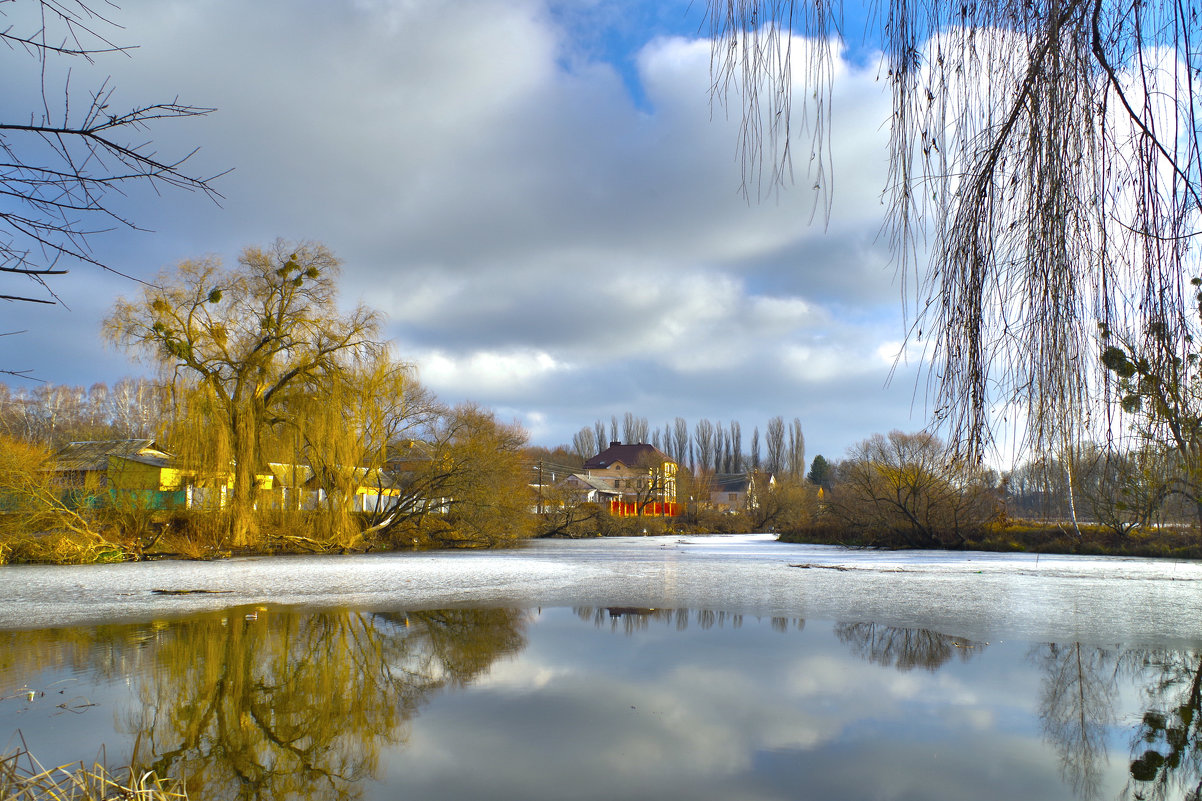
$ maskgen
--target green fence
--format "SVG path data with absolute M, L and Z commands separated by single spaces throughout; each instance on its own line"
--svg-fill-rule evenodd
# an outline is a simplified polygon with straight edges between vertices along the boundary
M 185 490 L 171 491 L 106 489 L 95 491 L 67 489 L 58 491 L 58 500 L 66 508 L 74 511 L 85 510 L 117 509 L 124 510 L 169 511 L 185 509 L 187 505 L 187 494 Z M 0 492 L 0 512 L 18 513 L 28 508 L 34 501 L 15 492 Z

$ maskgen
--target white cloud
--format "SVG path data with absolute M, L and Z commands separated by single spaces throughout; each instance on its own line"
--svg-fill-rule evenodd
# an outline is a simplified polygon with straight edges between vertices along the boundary
M 880 362 L 891 367 L 895 364 L 906 365 L 917 365 L 929 360 L 931 355 L 927 343 L 911 339 L 906 341 L 898 340 L 892 340 L 884 342 L 876 349 L 876 355 Z
M 431 351 L 418 360 L 422 381 L 428 385 L 451 390 L 482 390 L 497 396 L 561 370 L 570 369 L 559 363 L 548 353 L 539 351 L 477 351 L 464 358 L 458 358 L 439 351 Z

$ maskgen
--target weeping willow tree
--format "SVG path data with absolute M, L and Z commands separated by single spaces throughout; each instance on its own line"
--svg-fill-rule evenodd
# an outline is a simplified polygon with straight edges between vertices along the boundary
M 411 364 L 395 361 L 385 349 L 367 353 L 348 352 L 328 370 L 322 370 L 294 388 L 287 399 L 288 421 L 280 438 L 287 446 L 288 463 L 307 467 L 305 475 L 322 496 L 310 532 L 317 546 L 345 551 L 363 547 L 374 532 L 369 524 L 382 507 L 388 507 L 399 493 L 388 468 L 395 443 L 425 431 L 443 409 L 420 383 Z
M 1110 385 L 1098 359 L 1097 331 L 1127 331 L 1133 339 L 1164 330 L 1183 349 L 1188 340 L 1189 278 L 1199 274 L 1199 216 L 1202 211 L 1202 36 L 1198 4 L 1164 0 L 1014 0 L 956 3 L 877 0 L 870 15 L 869 36 L 883 48 L 880 74 L 892 92 L 886 230 L 900 267 L 910 342 L 926 348 L 934 417 L 969 454 L 978 457 L 993 440 L 999 409 L 1021 410 L 1028 443 L 1039 446 L 1085 430 Z M 807 130 L 812 179 L 830 210 L 830 107 L 843 3 L 832 0 L 709 0 L 715 92 L 724 101 L 732 92 L 744 108 L 740 145 L 748 189 L 789 179 L 793 133 Z M 800 122 L 792 100 L 798 87 L 805 88 Z
M 439 610 L 377 614 L 347 611 L 301 613 L 272 606 L 195 615 L 163 624 L 122 677 L 129 681 L 138 700 L 118 723 L 132 742 L 130 761 L 142 773 L 177 778 L 190 799 L 298 799 L 351 801 L 371 794 L 370 783 L 387 764 L 389 753 L 409 739 L 409 724 L 441 689 L 468 685 L 504 655 L 520 651 L 526 644 L 527 613 L 519 609 Z M 92 649 L 119 648 L 122 640 L 140 637 L 138 626 L 112 626 L 93 643 L 82 643 L 73 653 L 85 655 Z M 35 664 L 62 647 L 61 641 L 45 635 L 26 648 Z
M 322 245 L 291 246 L 279 241 L 269 249 L 247 248 L 235 268 L 226 269 L 215 259 L 184 262 L 146 286 L 137 300 L 119 299 L 104 326 L 111 341 L 146 358 L 160 370 L 173 395 L 175 431 L 168 439 L 188 464 L 230 490 L 227 505 L 228 545 L 238 548 L 254 545 L 258 533 L 254 509 L 261 475 L 265 473 L 264 439 L 290 420 L 289 396 L 319 377 L 334 375 L 356 357 L 369 358 L 380 351 L 378 313 L 361 306 L 346 314 L 337 309 L 338 259 Z

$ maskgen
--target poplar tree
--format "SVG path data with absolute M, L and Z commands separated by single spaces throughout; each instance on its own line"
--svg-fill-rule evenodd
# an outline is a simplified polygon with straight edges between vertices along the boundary
M 673 444 L 673 457 L 678 464 L 685 464 L 687 459 L 691 464 L 690 443 L 690 437 L 687 423 L 684 418 L 678 416 L 674 419 L 673 424 L 672 442 Z
M 786 447 L 785 438 L 785 428 L 782 416 L 777 416 L 768 421 L 765 438 L 766 454 L 765 468 L 770 474 L 781 475 L 785 468 Z
M 573 449 L 576 454 L 582 461 L 586 461 L 596 455 L 600 452 L 598 446 L 594 430 L 588 427 L 584 427 L 573 436 Z

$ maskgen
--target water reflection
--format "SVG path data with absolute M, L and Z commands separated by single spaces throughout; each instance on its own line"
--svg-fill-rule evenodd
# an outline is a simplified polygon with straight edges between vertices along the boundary
M 27 682 L 79 677 L 81 703 L 110 687 L 131 687 L 110 730 L 96 711 L 42 720 L 49 733 L 86 722 L 115 759 L 184 780 L 191 799 L 346 799 L 364 796 L 557 798 L 568 785 L 581 797 L 802 798 L 842 797 L 957 798 L 1041 797 L 1199 800 L 1202 788 L 1202 652 L 1068 643 L 992 644 L 925 629 L 856 622 L 808 625 L 803 618 L 762 619 L 715 611 L 614 606 L 538 612 L 494 608 L 374 613 L 361 611 L 309 612 L 257 607 L 151 624 L 0 633 L 0 696 L 36 708 L 15 694 Z M 36 727 L 34 719 L 9 716 L 0 723 Z M 51 700 L 71 712 L 72 689 Z
M 573 611 L 580 619 L 592 622 L 596 628 L 608 628 L 615 632 L 620 631 L 628 635 L 649 630 L 652 624 L 669 624 L 678 631 L 686 631 L 692 625 L 702 630 L 729 627 L 736 630 L 743 625 L 743 615 L 711 610 L 665 609 L 630 607 L 577 607 Z M 791 628 L 801 632 L 805 626 L 805 620 L 800 618 L 773 617 L 770 622 L 774 630 L 785 632 Z
M 985 648 L 986 644 L 925 629 L 892 627 L 869 623 L 846 623 L 835 625 L 835 635 L 839 640 L 849 646 L 853 654 L 873 664 L 908 671 L 918 667 L 935 672 L 954 657 L 966 662 Z
M 1034 650 L 1032 658 L 1041 672 L 1040 719 L 1045 738 L 1058 755 L 1062 776 L 1078 796 L 1088 801 L 1098 796 L 1103 768 L 1107 763 L 1107 736 L 1115 722 L 1114 699 L 1117 694 L 1120 669 L 1129 661 L 1121 651 L 1073 644 L 1047 644 Z
M 1142 678 L 1145 710 L 1133 736 L 1128 795 L 1135 799 L 1152 799 L 1181 798 L 1196 801 L 1202 796 L 1202 655 L 1194 651 L 1148 651 L 1139 655 L 1138 670 Z
M 348 611 L 307 614 L 256 607 L 146 627 L 132 626 L 6 633 L 0 639 L 6 676 L 23 675 L 58 666 L 90 670 L 100 677 L 124 676 L 136 684 L 136 702 L 118 726 L 133 742 L 129 763 L 162 776 L 183 777 L 190 798 L 339 799 L 358 797 L 362 779 L 376 775 L 381 747 L 404 741 L 407 723 L 436 690 L 469 684 L 499 658 L 522 650 L 527 615 L 515 610 L 452 610 L 379 615 Z

